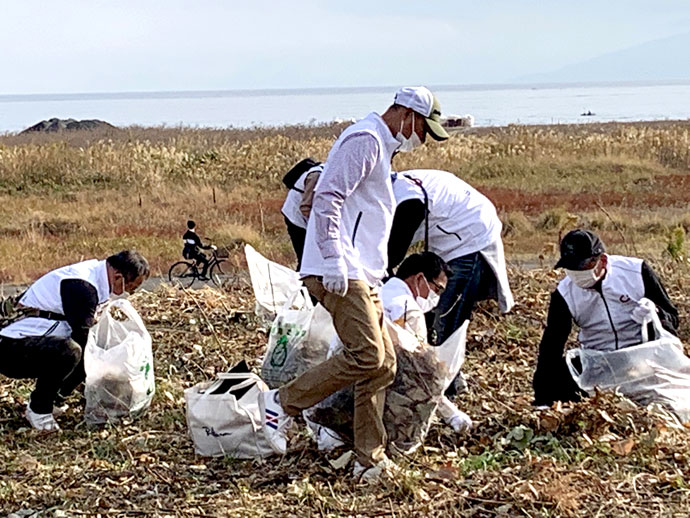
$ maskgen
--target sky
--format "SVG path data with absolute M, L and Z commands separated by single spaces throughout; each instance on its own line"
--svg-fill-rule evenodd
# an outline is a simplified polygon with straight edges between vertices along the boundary
M 0 94 L 119 92 L 385 86 L 405 84 L 448 85 L 508 83 L 525 76 L 547 72 L 646 42 L 687 32 L 690 27 L 690 3 L 685 0 L 488 0 L 483 2 L 459 0 L 340 0 L 240 1 L 224 0 L 50 0 L 0 0 Z

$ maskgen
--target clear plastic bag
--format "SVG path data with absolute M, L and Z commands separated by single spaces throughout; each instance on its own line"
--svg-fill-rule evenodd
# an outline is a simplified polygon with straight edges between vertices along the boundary
M 86 376 L 85 389 L 85 421 L 90 424 L 99 424 L 125 417 L 134 417 L 139 415 L 149 407 L 155 392 L 152 345 L 151 337 L 138 314 L 129 301 L 121 299 L 108 303 L 97 324 L 91 328 L 84 351 L 84 360 Z
M 412 333 L 386 319 L 386 324 L 396 351 L 397 369 L 395 381 L 387 390 L 384 411 L 384 421 L 389 441 L 389 449 L 397 452 L 411 453 L 421 445 L 428 432 L 433 416 L 443 393 L 462 366 L 464 358 L 467 325 L 462 325 L 440 348 L 421 343 Z M 340 437 L 351 441 L 354 410 L 354 393 L 351 387 L 332 394 L 307 412 L 307 417 L 314 422 L 331 430 Z M 336 337 L 331 344 L 329 356 L 337 353 L 344 346 Z
M 683 352 L 682 344 L 678 338 L 663 330 L 656 314 L 653 323 L 659 339 L 614 351 L 602 351 L 582 349 L 573 349 L 566 352 L 566 362 L 573 378 L 582 390 L 591 394 L 597 389 L 616 391 L 641 405 L 660 403 L 676 413 L 682 422 L 690 422 L 690 359 Z M 574 363 L 577 358 L 580 362 L 581 368 Z M 647 326 L 643 324 L 645 331 Z

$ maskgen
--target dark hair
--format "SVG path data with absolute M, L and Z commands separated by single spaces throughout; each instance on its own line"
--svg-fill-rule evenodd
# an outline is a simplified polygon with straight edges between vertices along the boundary
M 106 259 L 107 264 L 122 274 L 126 282 L 131 282 L 140 277 L 147 279 L 150 274 L 150 268 L 148 262 L 140 253 L 135 250 L 124 250 L 116 254 L 112 255 Z
M 187 223 L 187 227 L 188 229 L 192 229 L 195 228 L 196 224 L 195 221 L 191 220 L 188 220 Z
M 446 262 L 433 252 L 422 252 L 413 254 L 407 257 L 399 266 L 395 276 L 401 279 L 404 279 L 422 272 L 427 280 L 431 281 L 437 278 L 443 272 L 449 277 L 452 271 Z

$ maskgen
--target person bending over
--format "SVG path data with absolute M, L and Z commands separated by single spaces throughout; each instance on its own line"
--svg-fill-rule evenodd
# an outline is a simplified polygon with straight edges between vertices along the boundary
M 56 431 L 60 429 L 54 417 L 65 410 L 64 400 L 85 380 L 83 353 L 90 328 L 94 325 L 97 307 L 111 299 L 125 296 L 137 289 L 150 273 L 148 261 L 136 251 L 124 250 L 103 260 L 88 260 L 59 268 L 46 274 L 34 282 L 19 298 L 19 317 L 0 331 L 0 350 L 3 356 L 0 366 L 0 373 L 11 378 L 36 378 L 36 384 L 26 408 L 25 416 L 33 428 L 43 431 Z
M 564 356 L 564 348 L 574 322 L 579 328 L 578 339 L 582 348 L 603 351 L 612 351 L 639 344 L 643 341 L 642 326 L 649 322 L 652 313 L 656 312 L 664 328 L 675 335 L 678 328 L 678 313 L 656 273 L 642 259 L 606 254 L 604 244 L 597 235 L 587 230 L 577 229 L 566 234 L 560 244 L 560 258 L 554 268 L 565 268 L 566 275 L 551 296 L 545 329 L 541 340 L 536 370 L 533 377 L 534 405 L 549 406 L 555 401 L 577 401 L 583 396 L 569 372 Z M 654 337 L 654 327 L 649 323 L 648 336 Z

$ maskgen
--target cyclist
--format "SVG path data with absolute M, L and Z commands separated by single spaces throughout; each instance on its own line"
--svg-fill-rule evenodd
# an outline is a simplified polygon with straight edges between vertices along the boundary
M 204 245 L 196 232 L 196 223 L 192 220 L 187 220 L 187 230 L 182 237 L 184 245 L 182 254 L 185 259 L 197 261 L 195 262 L 202 266 L 201 278 L 207 280 L 206 276 L 209 265 L 209 258 L 200 250 L 214 250 L 217 248 L 213 245 Z

